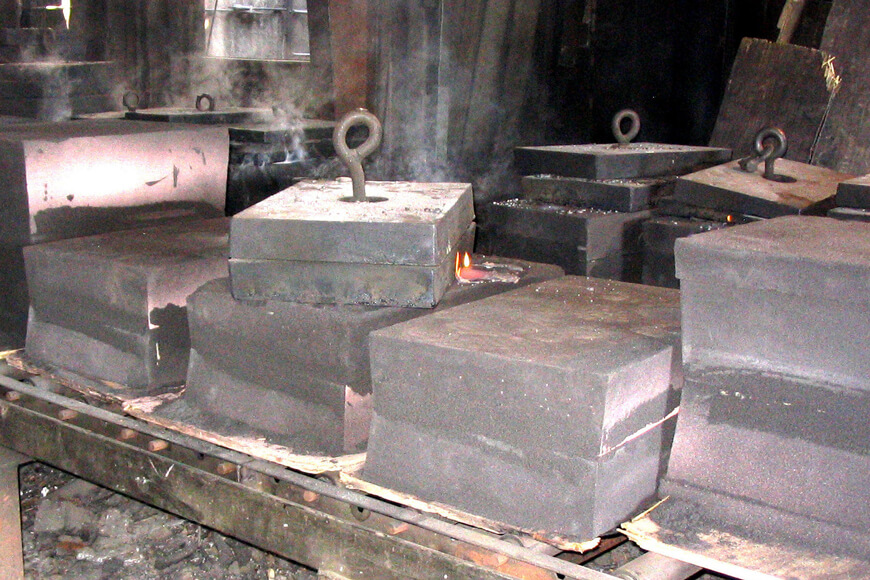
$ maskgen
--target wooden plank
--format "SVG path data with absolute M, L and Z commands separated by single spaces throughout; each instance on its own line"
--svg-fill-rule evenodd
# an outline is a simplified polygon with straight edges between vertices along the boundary
M 469 111 L 476 63 L 481 47 L 480 41 L 487 4 L 486 0 L 445 0 L 445 58 L 447 66 L 444 78 L 449 95 L 447 154 L 451 161 L 456 162 L 462 160 L 461 149 Z
M 379 178 L 407 180 L 432 181 L 443 180 L 437 169 L 444 163 L 437 155 L 437 119 L 440 105 L 439 66 L 441 58 L 442 14 L 439 3 L 415 0 L 407 2 L 391 2 L 379 3 L 376 9 L 377 35 L 377 109 L 384 126 L 384 138 L 378 161 Z
M 368 0 L 351 0 L 343 2 L 329 1 L 329 20 L 331 39 L 333 82 L 333 88 L 335 96 L 335 114 L 338 119 L 350 110 L 367 106 L 369 82 L 369 46 L 370 40 L 368 20 L 369 10 Z
M 749 156 L 756 133 L 767 126 L 778 126 L 786 133 L 789 144 L 787 159 L 806 163 L 810 162 L 817 136 L 837 92 L 837 81 L 826 65 L 829 61 L 827 53 L 802 47 L 774 43 L 759 39 L 744 39 L 737 54 L 709 145 L 732 148 L 735 158 Z
M 480 46 L 475 64 L 471 92 L 469 98 L 469 112 L 463 130 L 463 138 L 460 153 L 463 157 L 471 158 L 487 150 L 487 146 L 492 143 L 495 125 L 500 117 L 497 100 L 500 83 L 504 71 L 503 60 L 504 48 L 514 0 L 488 0 L 479 42 Z
M 359 469 L 364 463 L 366 453 L 361 453 L 337 457 L 304 455 L 296 453 L 286 446 L 270 443 L 265 436 L 258 433 L 252 428 L 243 428 L 241 433 L 228 433 L 222 430 L 222 425 L 188 407 L 179 394 L 136 399 L 125 402 L 123 408 L 125 413 L 142 420 L 205 441 L 309 474 L 318 474 Z M 168 407 L 175 407 L 172 412 L 167 411 Z M 177 417 L 184 416 L 183 420 Z
M 821 553 L 818 549 L 800 545 L 785 538 L 771 538 L 730 527 L 717 520 L 714 514 L 705 513 L 695 504 L 667 497 L 659 504 L 622 526 L 622 531 L 644 549 L 743 580 L 771 580 L 777 578 L 788 578 L 792 580 L 810 580 L 846 578 L 857 579 L 870 577 L 870 562 L 843 555 Z
M 778 22 L 779 34 L 777 38 L 777 43 L 790 43 L 800 22 L 801 16 L 806 5 L 806 0 L 787 0 L 784 5 Z
M 835 57 L 831 65 L 832 73 L 842 79 L 838 94 L 831 106 L 820 135 L 819 142 L 813 157 L 813 163 L 850 173 L 863 174 L 870 172 L 870 109 L 866 106 L 870 98 L 870 11 L 865 0 L 835 0 L 830 10 L 821 45 L 822 50 Z

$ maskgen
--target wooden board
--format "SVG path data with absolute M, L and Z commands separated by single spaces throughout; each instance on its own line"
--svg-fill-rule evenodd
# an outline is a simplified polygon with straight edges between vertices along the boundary
M 141 398 L 125 402 L 123 406 L 124 412 L 138 419 L 200 439 L 205 441 L 309 474 L 319 474 L 359 469 L 365 461 L 365 453 L 361 453 L 337 457 L 296 454 L 290 447 L 270 443 L 265 436 L 259 435 L 251 428 L 246 429 L 247 433 L 231 434 L 215 429 L 216 425 L 194 410 L 185 415 L 185 420 L 174 419 L 161 412 L 168 406 L 183 406 L 182 393 L 162 396 Z
M 779 127 L 785 132 L 789 143 L 785 158 L 809 164 L 820 129 L 837 91 L 837 84 L 829 66 L 829 57 L 825 52 L 793 45 L 779 44 L 759 39 L 744 39 L 737 54 L 709 145 L 732 148 L 735 159 L 749 156 L 757 131 L 769 126 Z
M 870 173 L 870 109 L 866 106 L 870 97 L 870 11 L 865 0 L 835 0 L 831 8 L 822 41 L 821 48 L 835 57 L 832 65 L 841 82 L 838 94 L 831 106 L 820 135 L 819 142 L 811 162 L 830 168 L 857 174 Z
M 825 554 L 790 541 L 786 538 L 760 538 L 722 523 L 713 515 L 701 511 L 695 504 L 666 497 L 656 506 L 622 526 L 622 531 L 643 549 L 693 564 L 709 570 L 744 580 L 769 580 L 779 578 L 794 580 L 822 580 L 870 578 L 870 561 L 839 555 Z

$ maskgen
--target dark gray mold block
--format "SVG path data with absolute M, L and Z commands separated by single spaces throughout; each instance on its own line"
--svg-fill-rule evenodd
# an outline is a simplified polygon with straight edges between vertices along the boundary
M 703 366 L 721 366 L 779 372 L 855 388 L 870 389 L 870 353 L 865 344 L 870 332 L 870 231 L 865 224 L 818 217 L 790 216 L 732 227 L 676 240 L 676 274 L 681 279 L 684 352 L 685 362 Z
M 265 108 L 221 107 L 218 102 L 215 110 L 209 111 L 200 111 L 193 107 L 188 108 L 178 107 L 166 107 L 142 109 L 125 112 L 125 118 L 131 120 L 171 123 L 200 124 L 204 125 L 260 123 L 266 123 L 276 120 L 271 109 Z
M 25 260 L 32 307 L 26 345 L 27 356 L 35 360 L 67 369 L 87 377 L 111 381 L 135 389 L 183 383 L 186 371 L 189 342 L 186 306 L 187 296 L 206 281 L 226 275 L 228 219 L 219 218 L 40 244 L 25 248 Z
M 741 169 L 736 161 L 713 167 L 680 177 L 677 181 L 674 196 L 678 200 L 697 206 L 723 211 L 768 218 L 793 214 L 822 214 L 833 205 L 838 183 L 854 176 L 786 159 L 778 159 L 775 164 L 775 173 L 792 179 L 791 183 L 763 179 L 763 164 L 756 172 L 748 172 Z
M 234 296 L 241 300 L 279 300 L 320 304 L 362 304 L 380 306 L 431 308 L 435 306 L 454 279 L 455 259 L 447 258 L 438 266 L 427 266 L 294 261 L 284 260 L 260 260 L 230 259 L 229 268 Z M 472 246 L 468 245 L 461 249 L 470 250 Z
M 673 291 L 580 277 L 565 277 L 468 304 L 373 332 L 370 341 L 375 416 L 363 477 L 369 481 L 530 530 L 546 529 L 589 539 L 607 531 L 645 506 L 656 485 L 661 449 L 660 425 L 666 414 L 672 359 L 673 326 L 677 323 Z
M 705 504 L 726 521 L 753 531 L 768 527 L 817 546 L 825 545 L 836 554 L 847 548 L 870 554 L 870 430 L 867 419 L 870 409 L 870 392 L 776 373 L 730 369 L 687 369 L 679 421 L 666 480 L 662 483 L 661 494 Z
M 641 251 L 641 223 L 651 216 L 648 211 L 626 213 L 606 211 L 522 200 L 508 200 L 493 203 L 488 207 L 486 227 L 481 230 L 481 245 L 487 253 L 556 264 L 564 268 L 568 274 L 591 275 L 619 279 L 632 279 L 634 271 L 639 281 L 640 269 L 625 266 L 632 263 L 630 256 L 635 255 L 639 260 Z
M 515 148 L 515 164 L 522 175 L 550 174 L 566 177 L 578 177 L 588 179 L 622 179 L 679 175 L 701 168 L 731 160 L 731 149 L 654 143 L 632 143 L 627 145 L 609 144 L 598 144 L 522 147 Z
M 228 138 L 226 129 L 111 120 L 81 120 L 59 123 L 38 123 L 0 126 L 0 173 L 5 179 L 0 194 L 0 243 L 23 245 L 106 232 L 124 228 L 143 227 L 189 217 L 215 217 L 223 215 L 228 159 Z
M 288 443 L 295 449 L 305 448 L 316 453 L 339 454 L 363 449 L 368 433 L 371 388 L 368 343 L 368 332 L 430 312 L 414 308 L 311 304 L 281 301 L 237 301 L 230 294 L 228 279 L 206 283 L 188 299 L 188 314 L 191 328 L 192 354 L 185 395 L 186 403 L 203 411 L 247 423 L 262 431 L 289 437 Z M 563 275 L 562 270 L 554 266 L 496 258 L 487 260 L 475 255 L 475 261 L 485 261 L 508 267 L 519 276 L 517 284 L 498 282 L 455 284 L 447 291 L 435 312 L 523 285 L 536 283 Z M 311 416 L 324 417 L 321 427 L 309 420 Z
M 5 181 L 0 193 L 0 245 L 20 251 L 21 246 L 50 241 L 189 220 L 223 216 L 227 175 L 228 138 L 225 129 L 183 126 L 107 119 L 64 122 L 0 125 L 0 173 Z M 0 303 L 0 319 L 11 320 L 15 334 L 24 335 L 27 306 L 20 303 L 12 305 Z M 2 273 L 4 288 L 24 284 L 23 268 Z
M 661 216 L 652 218 L 642 223 L 643 237 L 643 271 L 642 280 L 644 284 L 674 288 L 680 288 L 675 273 L 674 246 L 676 239 L 725 227 L 727 223 L 706 220 L 682 218 L 674 216 Z
M 437 303 L 450 281 L 455 256 L 473 223 L 474 215 L 471 186 L 467 184 L 391 182 L 370 182 L 366 184 L 367 195 L 382 200 L 359 203 L 345 201 L 352 196 L 350 180 L 301 182 L 237 214 L 231 223 L 231 279 L 234 297 L 241 299 L 282 299 L 315 303 L 357 303 L 378 305 L 430 307 Z
M 336 122 L 318 119 L 300 119 L 286 122 L 282 122 L 276 119 L 264 122 L 235 124 L 228 128 L 231 143 L 262 144 L 292 145 L 293 137 L 301 137 L 305 141 L 320 141 L 327 140 L 331 143 Z
M 865 209 L 846 207 L 836 207 L 828 211 L 827 217 L 847 221 L 870 222 L 870 209 Z
M 840 182 L 837 187 L 836 197 L 835 198 L 837 206 L 847 208 L 870 209 L 870 175 L 865 175 L 856 178 Z
M 119 68 L 118 63 L 105 61 L 86 62 L 43 62 L 9 63 L 0 65 L 0 110 L 5 114 L 49 121 L 69 120 L 74 115 L 110 110 L 116 105 L 115 93 Z
M 271 123 L 249 124 L 229 126 L 230 144 L 230 161 L 228 178 L 226 210 L 227 215 L 233 215 L 291 186 L 300 180 L 326 176 L 331 172 L 326 166 L 335 155 L 332 139 L 335 122 L 315 119 L 287 120 L 280 123 L 277 119 Z M 354 136 L 348 135 L 348 143 L 354 145 Z
M 665 178 L 653 179 L 618 179 L 594 180 L 548 175 L 523 176 L 521 183 L 524 199 L 566 205 L 594 207 L 598 209 L 625 212 L 634 212 L 649 209 L 651 200 L 671 186 L 674 180 Z

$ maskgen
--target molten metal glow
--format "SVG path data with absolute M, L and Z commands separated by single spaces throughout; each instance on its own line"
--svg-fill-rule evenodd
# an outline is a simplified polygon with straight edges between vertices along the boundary
M 470 267 L 471 263 L 471 259 L 469 253 L 465 252 L 462 258 L 460 260 L 460 254 L 457 252 L 455 260 L 455 274 L 456 278 L 461 278 L 461 272 L 462 268 L 466 268 Z

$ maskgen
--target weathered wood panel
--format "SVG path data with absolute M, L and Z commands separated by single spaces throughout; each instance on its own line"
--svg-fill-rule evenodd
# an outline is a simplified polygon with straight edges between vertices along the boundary
M 774 43 L 759 39 L 744 39 L 738 52 L 710 142 L 711 145 L 732 148 L 735 158 L 749 156 L 756 133 L 766 126 L 779 126 L 788 136 L 789 148 L 785 158 L 806 163 L 810 161 L 817 136 L 836 92 L 836 83 L 826 65 L 828 58 L 824 52 L 797 46 Z
M 842 80 L 837 97 L 832 104 L 820 135 L 819 142 L 813 157 L 813 163 L 842 171 L 859 174 L 870 172 L 870 109 L 866 106 L 870 98 L 870 11 L 865 0 L 835 0 L 830 10 L 821 46 L 823 50 L 834 56 L 833 69 Z

